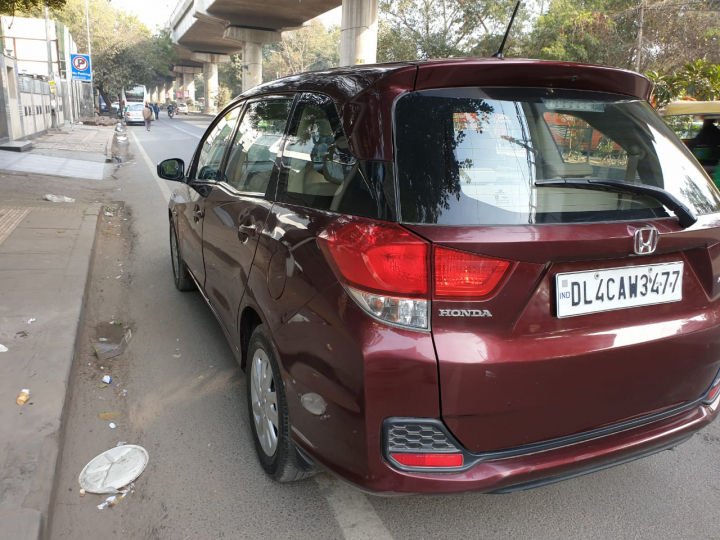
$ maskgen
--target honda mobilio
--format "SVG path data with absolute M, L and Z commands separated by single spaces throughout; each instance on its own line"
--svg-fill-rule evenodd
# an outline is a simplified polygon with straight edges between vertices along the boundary
M 606 67 L 526 60 L 466 59 L 354 67 L 293 76 L 251 89 L 227 106 L 210 125 L 189 165 L 175 158 L 158 164 L 158 175 L 180 183 L 169 204 L 170 247 L 175 284 L 179 290 L 199 289 L 217 318 L 246 375 L 249 419 L 260 465 L 280 482 L 302 478 L 319 466 L 374 492 L 507 491 L 535 486 L 614 465 L 679 445 L 716 416 L 720 397 L 720 194 L 690 153 L 647 103 L 652 84 L 639 74 Z

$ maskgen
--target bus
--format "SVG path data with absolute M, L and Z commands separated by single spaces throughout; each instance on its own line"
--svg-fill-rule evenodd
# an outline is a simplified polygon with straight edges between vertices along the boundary
M 135 102 L 144 103 L 148 101 L 147 90 L 145 86 L 141 85 L 137 85 L 130 88 L 123 88 L 122 94 L 122 98 L 125 103 L 126 104 Z

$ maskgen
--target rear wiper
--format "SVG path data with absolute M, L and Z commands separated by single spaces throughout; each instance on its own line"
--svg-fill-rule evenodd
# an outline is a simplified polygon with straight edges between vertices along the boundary
M 697 218 L 692 211 L 672 194 L 661 188 L 645 184 L 634 184 L 618 180 L 589 178 L 555 178 L 557 179 L 535 180 L 535 186 L 544 187 L 568 187 L 584 189 L 608 190 L 650 196 L 674 212 L 680 224 L 684 229 L 696 223 Z

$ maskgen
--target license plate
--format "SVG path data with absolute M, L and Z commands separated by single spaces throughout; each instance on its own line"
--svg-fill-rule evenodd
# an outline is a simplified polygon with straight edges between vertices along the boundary
M 667 263 L 556 274 L 557 317 L 561 318 L 621 309 L 680 301 L 682 296 L 683 261 Z

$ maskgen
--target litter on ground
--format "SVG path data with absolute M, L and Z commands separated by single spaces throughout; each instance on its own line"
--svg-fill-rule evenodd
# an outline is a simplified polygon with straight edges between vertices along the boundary
M 30 397 L 30 393 L 29 389 L 25 388 L 23 388 L 18 395 L 16 399 L 16 400 L 17 405 L 23 405 L 27 403 Z
M 148 452 L 142 446 L 129 444 L 114 447 L 103 452 L 88 462 L 81 472 L 78 479 L 81 488 L 89 493 L 104 494 L 116 494 L 122 491 L 126 486 L 130 486 L 142 473 L 145 469 L 149 460 Z
M 74 203 L 75 199 L 70 197 L 64 196 L 59 196 L 51 194 L 46 194 L 43 198 L 44 200 L 55 203 Z

